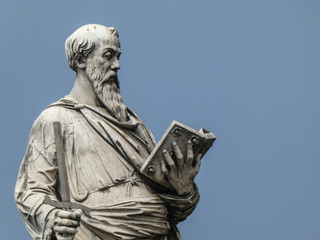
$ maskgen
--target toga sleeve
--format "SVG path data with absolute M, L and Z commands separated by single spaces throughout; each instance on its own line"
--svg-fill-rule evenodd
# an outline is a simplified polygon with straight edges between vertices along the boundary
M 193 211 L 198 203 L 200 199 L 200 197 L 198 189 L 195 183 L 193 189 L 193 190 L 190 194 L 182 196 L 168 194 L 166 193 L 157 194 L 167 203 L 171 218 L 172 218 L 174 223 L 176 224 L 186 219 Z
M 40 115 L 40 116 L 35 122 L 31 130 L 26 153 L 20 167 L 15 190 L 15 199 L 19 211 L 31 236 L 36 240 L 44 239 L 44 234 L 48 221 L 53 221 L 53 217 L 48 218 L 49 213 L 51 215 L 55 213 L 56 209 L 49 205 L 43 204 L 43 199 L 47 194 L 53 200 L 58 200 L 56 188 L 58 173 L 55 144 L 54 139 L 53 126 L 51 122 L 47 121 L 45 117 Z

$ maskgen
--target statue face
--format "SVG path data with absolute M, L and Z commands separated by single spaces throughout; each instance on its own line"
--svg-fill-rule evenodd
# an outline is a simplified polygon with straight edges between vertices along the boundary
M 107 37 L 103 36 L 105 38 L 100 38 L 95 42 L 95 46 L 93 50 L 87 58 L 87 68 L 93 68 L 95 75 L 94 80 L 98 79 L 104 83 L 106 82 L 111 83 L 112 81 L 119 85 L 117 76 L 117 72 L 120 68 L 119 60 L 121 53 L 120 44 L 118 38 L 106 32 Z M 90 74 L 90 72 L 87 71 L 87 74 Z
M 120 68 L 119 62 L 119 58 L 121 53 L 119 41 L 116 37 L 110 36 L 111 37 L 96 42 L 94 50 L 91 52 L 86 60 L 86 73 L 93 87 L 97 97 L 100 101 L 106 108 L 110 112 L 113 117 L 117 119 L 121 122 L 127 121 L 128 118 L 127 113 L 127 109 L 120 94 L 119 83 L 117 75 L 117 72 Z

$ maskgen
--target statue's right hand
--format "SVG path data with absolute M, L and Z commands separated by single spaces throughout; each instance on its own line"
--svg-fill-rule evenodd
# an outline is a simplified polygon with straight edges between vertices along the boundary
M 80 225 L 80 220 L 82 212 L 81 208 L 76 210 L 71 212 L 62 210 L 57 211 L 55 215 L 53 226 L 53 229 L 55 233 L 57 240 L 73 240 L 74 236 L 77 232 L 78 231 L 77 229 Z

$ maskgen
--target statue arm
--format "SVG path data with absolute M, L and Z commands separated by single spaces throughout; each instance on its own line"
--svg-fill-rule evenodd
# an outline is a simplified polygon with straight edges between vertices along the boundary
M 175 224 L 181 222 L 187 218 L 193 211 L 196 207 L 200 199 L 200 195 L 198 189 L 196 185 L 193 181 L 194 178 L 192 178 L 192 182 L 189 183 L 191 184 L 193 183 L 192 191 L 189 193 L 185 195 L 172 194 L 166 193 L 158 193 L 158 194 L 166 203 L 170 212 L 170 216 L 173 220 Z M 148 134 L 150 140 L 154 145 L 155 147 L 156 143 L 154 137 L 150 131 L 146 128 L 144 124 L 143 125 L 143 126 L 145 130 Z M 201 155 L 197 163 L 199 163 L 195 172 L 194 176 L 198 173 L 200 165 L 200 163 Z M 189 168 L 186 172 L 190 172 Z M 167 174 L 169 173 L 164 173 Z
M 198 189 L 195 183 L 194 183 L 192 192 L 187 195 L 180 196 L 178 195 L 173 195 L 165 193 L 162 193 L 158 195 L 167 203 L 170 214 L 171 217 L 176 224 L 186 219 L 193 211 L 198 203 L 200 199 L 200 197 Z
M 18 209 L 33 239 L 42 239 L 45 230 L 47 226 L 52 225 L 47 221 L 53 221 L 53 217 L 47 217 L 54 215 L 57 210 L 53 207 L 42 203 L 45 195 L 49 195 L 52 200 L 57 200 L 56 187 L 58 173 L 55 152 L 54 136 L 53 133 L 52 125 L 41 116 L 40 116 L 34 124 L 31 130 L 27 150 L 20 168 L 15 190 L 15 198 Z

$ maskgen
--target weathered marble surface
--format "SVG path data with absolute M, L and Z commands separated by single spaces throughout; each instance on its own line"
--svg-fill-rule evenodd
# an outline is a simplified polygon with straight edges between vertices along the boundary
M 33 239 L 73 239 L 77 240 L 128 239 L 182 239 L 175 225 L 190 215 L 198 203 L 199 195 L 194 179 L 199 170 L 201 155 L 194 156 L 191 142 L 186 142 L 187 153 L 182 153 L 178 145 L 173 142 L 174 156 L 170 156 L 164 151 L 165 164 L 161 170 L 167 176 L 174 190 L 170 192 L 160 188 L 139 173 L 131 161 L 145 161 L 156 144 L 152 134 L 134 112 L 126 107 L 120 94 L 117 72 L 120 68 L 119 60 L 121 52 L 117 29 L 96 24 L 90 24 L 77 29 L 66 41 L 65 48 L 70 67 L 76 72 L 74 87 L 68 95 L 46 108 L 36 120 L 31 130 L 27 150 L 19 171 L 15 192 L 16 203 L 27 228 Z M 68 183 L 61 182 L 61 165 L 58 166 L 56 136 L 53 129 L 53 122 L 60 122 L 61 128 L 65 167 Z M 47 197 L 56 202 L 65 202 L 64 188 L 68 188 L 70 202 L 77 203 L 93 209 L 87 216 L 81 209 L 69 208 L 61 208 L 45 203 L 43 199 Z M 193 165 L 183 163 L 196 161 Z

